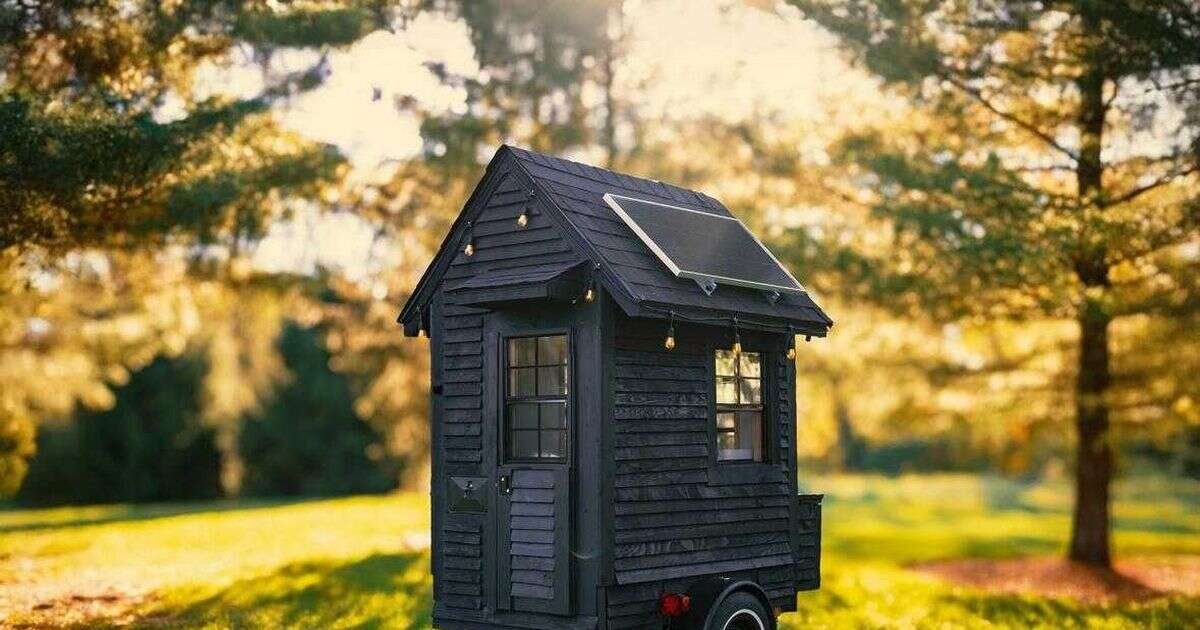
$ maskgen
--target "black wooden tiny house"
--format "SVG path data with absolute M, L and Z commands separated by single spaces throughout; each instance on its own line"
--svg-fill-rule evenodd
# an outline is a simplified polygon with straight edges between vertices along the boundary
M 685 189 L 506 146 L 494 158 L 399 317 L 407 336 L 428 335 L 432 359 L 432 532 L 435 625 L 440 628 L 662 628 L 663 593 L 692 593 L 697 598 L 688 616 L 698 626 L 726 589 L 759 597 L 766 612 L 796 609 L 796 592 L 819 586 L 820 496 L 797 495 L 795 369 L 789 354 L 797 336 L 824 336 L 833 323 L 803 291 L 763 289 L 688 274 L 669 262 L 646 234 L 616 209 L 620 199 L 642 202 L 643 223 L 657 205 L 686 221 L 731 217 L 716 199 Z M 706 228 L 699 241 L 726 266 L 762 255 L 709 239 Z

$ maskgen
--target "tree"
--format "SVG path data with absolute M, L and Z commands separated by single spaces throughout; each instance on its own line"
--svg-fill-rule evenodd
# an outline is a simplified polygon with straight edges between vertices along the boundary
M 2 419 L 13 438 L 0 441 L 0 492 L 16 487 L 31 451 L 14 425 L 68 413 L 77 400 L 99 409 L 113 403 L 110 389 L 161 353 L 178 353 L 197 329 L 194 303 L 229 297 L 221 288 L 241 283 L 244 250 L 297 198 L 314 198 L 338 180 L 345 167 L 338 152 L 281 129 L 268 110 L 275 102 L 319 85 L 324 75 L 324 56 L 331 48 L 348 45 L 391 19 L 385 2 L 291 3 L 190 0 L 174 2 L 83 0 L 67 2 L 8 2 L 0 5 L 0 266 L 0 372 L 7 376 Z M 195 75 L 202 66 L 232 62 L 233 53 L 247 53 L 263 65 L 264 89 L 252 97 L 202 96 Z M 271 59 L 282 49 L 313 51 L 312 64 L 296 73 L 271 72 Z M 54 373 L 64 385 L 49 392 L 36 376 Z
M 1151 323 L 1192 318 L 1200 302 L 1198 278 L 1200 135 L 1200 6 L 1193 2 L 1170 3 L 1087 0 L 1054 2 L 791 0 L 804 14 L 838 36 L 852 57 L 910 106 L 887 125 L 851 132 L 834 147 L 834 156 L 847 175 L 829 183 L 845 198 L 864 202 L 892 239 L 890 248 L 868 254 L 825 242 L 810 244 L 814 264 L 831 261 L 856 299 L 871 299 L 912 316 L 952 321 L 1067 319 L 1075 323 L 1075 364 L 1071 370 L 1076 436 L 1076 489 L 1069 558 L 1105 567 L 1110 564 L 1110 485 L 1114 472 L 1114 398 L 1137 373 L 1116 374 L 1113 367 L 1133 352 L 1113 338 L 1117 331 L 1133 344 Z M 1175 345 L 1196 344 L 1187 334 L 1171 338 Z
M 40 456 L 33 461 L 28 480 L 19 496 L 23 500 L 42 504 L 134 502 L 213 499 L 221 495 L 220 456 L 215 443 L 215 431 L 202 422 L 200 401 L 201 383 L 205 369 L 203 361 L 192 355 L 175 358 L 160 357 L 131 376 L 127 384 L 117 389 L 114 407 L 100 412 L 80 407 L 72 421 L 45 428 L 39 437 Z
M 242 426 L 239 450 L 245 470 L 243 491 L 252 495 L 321 495 L 384 491 L 395 487 L 396 479 L 384 457 L 379 435 L 355 414 L 354 397 L 346 377 L 329 369 L 329 353 L 321 346 L 318 332 L 291 324 L 285 327 L 278 341 L 279 349 L 292 377 L 259 412 L 251 415 Z

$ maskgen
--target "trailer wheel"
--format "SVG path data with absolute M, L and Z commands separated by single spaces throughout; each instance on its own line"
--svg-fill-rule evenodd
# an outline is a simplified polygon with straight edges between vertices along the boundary
M 774 626 L 773 619 L 757 597 L 743 591 L 739 591 L 730 594 L 723 600 L 712 616 L 706 630 L 773 630 Z

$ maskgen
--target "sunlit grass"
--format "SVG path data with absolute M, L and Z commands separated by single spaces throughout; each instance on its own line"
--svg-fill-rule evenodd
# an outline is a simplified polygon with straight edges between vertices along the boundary
M 425 495 L 404 495 L 290 502 L 252 502 L 134 507 L 118 506 L 0 512 L 0 619 L 14 625 L 29 623 L 86 627 L 120 623 L 138 627 L 226 628 L 428 628 L 431 599 L 427 549 L 428 511 Z M 892 479 L 867 476 L 840 476 L 808 480 L 809 490 L 825 491 L 823 590 L 799 596 L 800 612 L 784 616 L 783 628 L 996 628 L 1083 628 L 1182 627 L 1200 616 L 1200 599 L 1176 596 L 1139 604 L 1099 606 L 1037 596 L 1002 596 L 956 587 L 908 569 L 911 563 L 939 559 L 1061 554 L 1069 524 L 1069 491 L 1065 483 L 1022 484 L 994 478 L 957 475 L 914 475 Z M 1116 504 L 1118 554 L 1125 557 L 1200 554 L 1200 488 L 1196 483 L 1141 477 L 1119 485 Z M 89 596 L 110 594 L 107 605 L 88 609 Z

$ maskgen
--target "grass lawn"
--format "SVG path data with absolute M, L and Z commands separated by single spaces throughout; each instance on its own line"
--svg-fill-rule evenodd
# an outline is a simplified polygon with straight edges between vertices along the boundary
M 0 626 L 52 628 L 105 626 L 212 628 L 428 628 L 431 593 L 428 571 L 428 508 L 424 495 L 402 495 L 293 502 L 245 502 L 0 511 Z M 1004 627 L 1072 628 L 1187 627 L 1200 621 L 1200 595 L 1166 595 L 1138 598 L 1135 603 L 1084 604 L 1070 598 L 992 593 L 940 579 L 916 568 L 931 561 L 1060 554 L 1068 531 L 1068 492 L 1064 484 L 1025 485 L 989 477 L 938 475 L 891 479 L 856 476 L 822 478 L 809 484 L 813 490 L 826 491 L 823 590 L 800 595 L 801 611 L 784 617 L 784 628 Z M 1200 484 L 1141 478 L 1120 483 L 1116 501 L 1118 557 L 1131 560 L 1195 562 L 1200 556 Z

